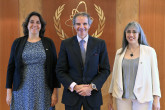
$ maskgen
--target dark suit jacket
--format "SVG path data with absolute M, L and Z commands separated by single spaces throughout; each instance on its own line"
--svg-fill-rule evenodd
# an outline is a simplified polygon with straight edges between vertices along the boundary
M 13 91 L 16 91 L 21 83 L 22 76 L 23 70 L 22 53 L 26 42 L 28 37 L 26 36 L 18 38 L 13 42 L 13 44 L 11 50 L 10 57 L 8 65 L 7 73 L 6 84 L 6 88 L 12 88 L 13 85 Z M 56 50 L 54 44 L 52 40 L 46 37 L 42 37 L 41 40 L 43 44 L 46 54 L 45 71 L 47 83 L 51 90 L 53 90 L 53 88 L 57 88 L 60 87 L 60 83 L 58 81 L 56 77 L 56 73 L 55 71 L 57 60 Z
M 73 36 L 75 37 L 72 37 L 62 41 L 59 56 L 57 63 L 56 69 L 57 77 L 64 87 L 64 90 L 62 99 L 62 103 L 66 104 L 71 106 L 76 104 L 76 102 L 82 97 L 74 91 L 75 92 L 71 92 L 68 88 L 72 82 L 76 82 L 78 84 L 91 84 L 91 82 L 95 84 L 98 90 L 99 91 L 92 91 L 92 95 L 91 96 L 87 96 L 86 98 L 89 104 L 94 107 L 102 105 L 102 100 L 101 89 L 103 85 L 110 73 L 110 68 L 106 46 L 105 41 L 100 39 L 89 36 L 87 47 L 86 57 L 85 66 L 83 66 L 82 58 L 81 57 L 81 53 L 79 45 L 77 38 L 77 36 Z

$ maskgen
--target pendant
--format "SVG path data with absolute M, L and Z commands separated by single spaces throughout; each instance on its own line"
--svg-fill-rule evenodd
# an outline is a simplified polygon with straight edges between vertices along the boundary
M 133 53 L 131 53 L 130 56 L 133 57 Z

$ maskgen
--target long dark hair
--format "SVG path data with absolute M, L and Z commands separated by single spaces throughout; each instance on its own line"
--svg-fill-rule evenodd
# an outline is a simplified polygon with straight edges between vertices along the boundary
M 136 28 L 136 29 L 139 34 L 138 43 L 140 44 L 149 46 L 147 42 L 147 40 L 143 30 L 140 25 L 140 24 L 134 21 L 129 23 L 128 23 L 124 30 L 123 38 L 122 45 L 122 49 L 120 53 L 121 55 L 126 47 L 127 47 L 128 43 L 127 39 L 126 38 L 126 32 L 128 28 L 132 27 Z
M 38 12 L 31 12 L 26 18 L 22 25 L 23 27 L 23 32 L 25 36 L 28 36 L 29 35 L 29 31 L 27 26 L 28 26 L 29 21 L 32 16 L 38 16 L 41 24 L 41 29 L 39 33 L 39 37 L 43 37 L 44 36 L 46 23 L 42 17 Z

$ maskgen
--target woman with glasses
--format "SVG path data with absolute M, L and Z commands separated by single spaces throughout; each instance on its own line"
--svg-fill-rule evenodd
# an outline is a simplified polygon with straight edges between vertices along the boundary
M 113 68 L 111 84 L 109 90 L 110 95 L 110 99 L 109 110 L 114 110 L 113 103 L 113 96 L 115 99 L 117 110 L 160 110 L 160 103 L 159 101 L 161 96 L 159 80 L 159 76 L 157 62 L 157 58 L 156 53 L 154 49 L 148 45 L 145 35 L 139 23 L 135 22 L 130 22 L 125 28 L 123 37 L 122 48 L 118 50 L 117 50 L 116 54 Z

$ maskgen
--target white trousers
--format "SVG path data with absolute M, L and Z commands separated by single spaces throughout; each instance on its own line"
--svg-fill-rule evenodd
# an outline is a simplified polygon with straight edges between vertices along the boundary
M 137 100 L 125 99 L 120 100 L 122 99 L 116 99 L 116 102 L 117 110 L 152 110 L 152 103 L 153 101 L 148 102 L 144 103 L 139 103 Z

